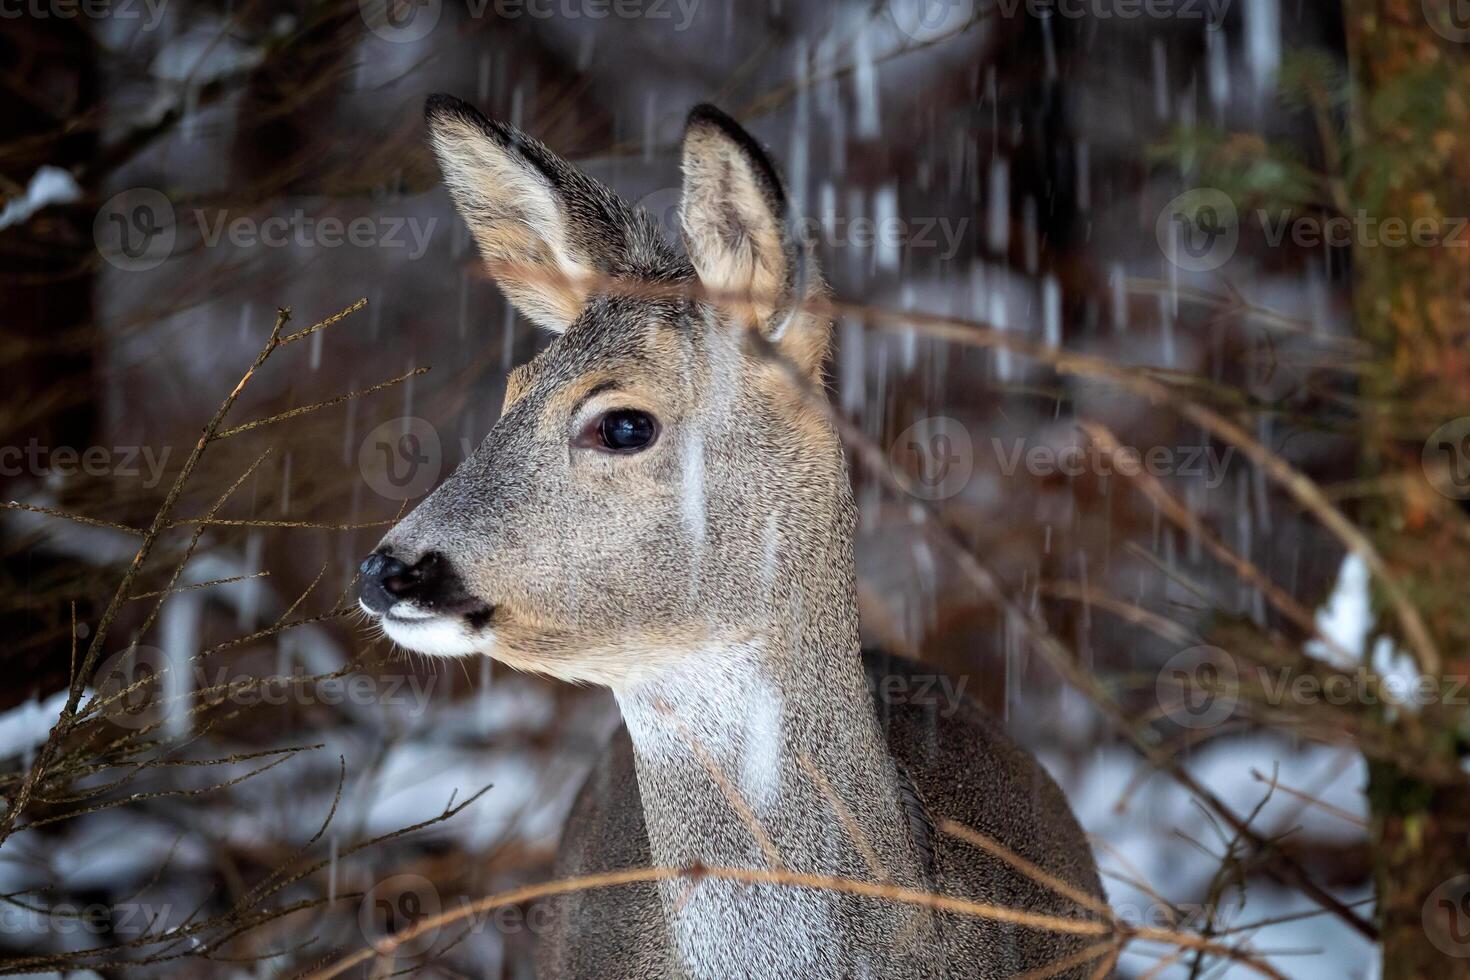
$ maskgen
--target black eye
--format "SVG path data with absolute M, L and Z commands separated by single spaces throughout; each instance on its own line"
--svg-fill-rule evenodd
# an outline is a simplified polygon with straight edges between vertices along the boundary
M 657 423 L 653 417 L 645 412 L 627 409 L 609 411 L 601 417 L 596 424 L 597 445 L 609 451 L 628 453 L 639 451 L 652 444 L 658 433 Z

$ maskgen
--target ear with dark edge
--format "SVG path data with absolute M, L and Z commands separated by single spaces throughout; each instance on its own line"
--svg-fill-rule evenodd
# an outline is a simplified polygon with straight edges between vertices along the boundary
M 808 315 L 790 316 L 790 307 L 805 297 L 794 295 L 801 277 L 801 292 L 808 293 L 820 288 L 809 258 L 800 278 L 796 273 L 798 250 L 787 233 L 787 202 L 776 168 L 755 140 L 734 120 L 711 105 L 699 105 L 689 114 L 682 145 L 683 183 L 681 221 L 686 250 L 705 290 L 717 305 L 756 326 L 788 356 L 813 375 L 818 371 L 826 350 L 828 323 Z
M 650 250 L 655 233 L 614 194 L 556 156 L 544 145 L 511 126 L 490 120 L 461 100 L 443 94 L 429 96 L 424 110 L 430 141 L 452 197 L 499 285 L 524 315 L 541 326 L 560 333 L 577 318 L 601 278 L 639 273 L 629 266 Z

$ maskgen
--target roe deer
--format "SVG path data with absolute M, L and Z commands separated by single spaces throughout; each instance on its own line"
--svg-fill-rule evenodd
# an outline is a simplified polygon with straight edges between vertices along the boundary
M 516 668 L 612 688 L 625 722 L 576 799 L 559 854 L 559 876 L 645 866 L 772 869 L 895 885 L 1069 919 L 1080 929 L 1057 931 L 820 888 L 687 877 L 565 896 L 537 955 L 546 978 L 700 978 L 999 977 L 1060 965 L 1050 976 L 1090 976 L 1101 888 L 1091 851 L 1062 794 L 1036 761 L 972 703 L 874 705 L 873 677 L 913 679 L 916 665 L 860 651 L 853 546 L 856 513 L 842 448 L 819 395 L 831 323 L 810 310 L 824 289 L 811 258 L 787 232 L 785 198 L 774 167 L 754 140 L 718 109 L 696 107 L 683 134 L 681 219 L 686 257 L 663 239 L 654 221 L 520 132 L 450 97 L 432 96 L 425 107 L 431 140 L 452 196 L 504 292 L 527 317 L 560 336 L 509 376 L 502 415 L 480 447 L 385 538 L 362 568 L 361 602 L 394 642 L 431 655 L 485 654 Z M 1066 884 L 1059 887 L 935 828 L 943 818 L 971 826 Z

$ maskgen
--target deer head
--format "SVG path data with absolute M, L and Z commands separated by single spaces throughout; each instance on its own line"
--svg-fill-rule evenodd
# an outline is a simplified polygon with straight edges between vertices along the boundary
M 770 649 L 791 649 L 800 635 L 846 653 L 856 648 L 851 542 L 854 514 L 841 446 L 812 388 L 819 389 L 831 324 L 801 306 L 823 289 L 814 264 L 787 234 L 785 199 L 775 169 L 751 136 L 711 106 L 694 109 L 683 134 L 681 220 L 686 258 L 661 238 L 655 222 L 524 134 L 450 97 L 433 96 L 425 107 L 430 138 L 452 196 L 500 287 L 525 316 L 557 335 L 539 355 L 510 374 L 501 417 L 476 451 L 392 531 L 364 563 L 360 602 L 396 643 L 432 655 L 486 654 L 518 668 L 615 687 L 734 644 L 763 638 Z

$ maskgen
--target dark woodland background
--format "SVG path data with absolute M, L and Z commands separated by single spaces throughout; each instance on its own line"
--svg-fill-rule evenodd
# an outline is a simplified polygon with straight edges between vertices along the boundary
M 423 97 L 449 91 L 521 127 L 675 228 L 678 136 L 690 105 L 710 100 L 736 115 L 774 152 L 842 307 L 831 374 L 832 399 L 865 442 L 852 461 L 862 514 L 859 557 L 865 638 L 940 665 L 1048 764 L 1096 841 L 1112 904 L 1123 921 L 1221 935 L 1290 977 L 1379 977 L 1373 892 L 1382 834 L 1369 805 L 1363 733 L 1396 718 L 1307 719 L 1193 682 L 1225 650 L 1228 672 L 1292 649 L 1402 670 L 1362 560 L 1345 558 L 1344 540 L 1233 441 L 1139 385 L 1156 385 L 1225 416 L 1357 520 L 1367 501 L 1353 248 L 1270 240 L 1248 207 L 1325 215 L 1361 170 L 1347 159 L 1353 55 L 1340 5 L 1277 0 L 1154 3 L 1139 17 L 1125 0 L 1042 10 L 1023 2 L 488 2 L 116 2 L 66 17 L 62 0 L 38 0 L 3 20 L 0 131 L 3 498 L 29 506 L 0 512 L 0 617 L 6 637 L 0 718 L 8 817 L 0 832 L 0 970 L 56 975 L 301 976 L 427 914 L 548 875 L 562 814 L 617 715 L 606 693 L 547 683 L 479 661 L 431 662 L 390 650 L 350 610 L 354 569 L 392 520 L 462 459 L 496 420 L 507 373 L 547 340 L 512 312 L 481 267 L 422 139 Z M 534 903 L 442 928 L 391 964 L 427 976 L 525 977 L 540 917 Z M 1241 210 L 1226 253 L 1169 251 L 1176 198 L 1202 186 Z M 197 462 L 158 535 L 144 536 L 214 413 L 254 361 L 286 306 L 285 336 L 363 301 L 350 315 L 270 352 Z M 1118 976 L 1213 977 L 1251 973 L 1242 962 L 1136 944 L 1117 960 Z M 1159 459 L 1155 481 L 1129 479 L 1088 456 L 1064 473 L 1048 454 L 1094 447 L 1107 436 Z M 120 695 L 61 740 L 46 741 L 73 688 Z M 1399 432 L 1417 474 L 1417 445 L 1455 412 L 1437 402 Z M 1436 947 L 1456 970 L 1470 951 L 1470 905 Z M 1424 509 L 1464 548 L 1463 511 L 1426 489 Z M 1400 5 L 1428 43 L 1464 57 L 1455 38 L 1425 29 L 1417 3 Z M 152 551 L 111 614 L 108 604 L 144 539 Z M 1058 363 L 1058 350 L 1122 369 L 1124 380 Z M 392 382 L 382 388 L 237 432 L 228 428 Z M 934 317 L 991 328 L 972 340 L 938 335 Z M 1066 651 L 1066 668 L 1037 650 L 1035 621 Z

